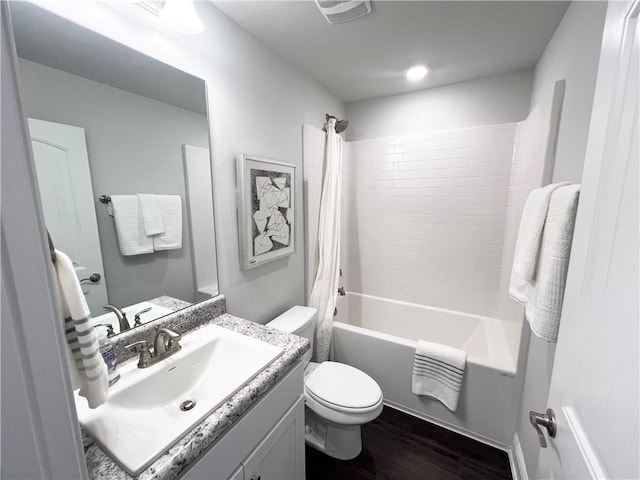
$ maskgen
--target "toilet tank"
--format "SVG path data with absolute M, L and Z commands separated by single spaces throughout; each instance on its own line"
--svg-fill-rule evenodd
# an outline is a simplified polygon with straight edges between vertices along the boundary
M 305 361 L 309 362 L 312 356 L 313 348 L 314 330 L 317 317 L 317 311 L 315 308 L 302 306 L 294 306 L 282 314 L 266 324 L 267 326 L 289 333 L 301 336 L 307 338 L 311 343 L 311 347 L 304 357 Z

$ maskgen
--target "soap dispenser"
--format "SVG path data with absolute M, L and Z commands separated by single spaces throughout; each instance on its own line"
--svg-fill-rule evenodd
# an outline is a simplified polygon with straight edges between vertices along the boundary
M 108 370 L 108 380 L 109 386 L 113 385 L 120 379 L 120 375 L 117 369 L 117 355 L 115 347 L 109 337 L 109 330 L 107 325 L 98 325 L 96 327 L 98 343 L 99 343 L 99 350 L 106 365 Z

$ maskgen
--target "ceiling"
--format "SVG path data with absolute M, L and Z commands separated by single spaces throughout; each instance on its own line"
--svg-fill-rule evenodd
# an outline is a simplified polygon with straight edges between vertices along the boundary
M 373 1 L 373 13 L 351 23 L 331 25 L 323 17 L 313 1 L 212 1 L 217 7 L 289 63 L 315 80 L 346 103 L 440 86 L 503 73 L 519 71 L 534 67 L 564 14 L 569 2 L 559 1 L 444 1 L 438 2 L 416 1 Z M 416 83 L 409 83 L 405 77 L 406 70 L 417 62 L 426 64 L 430 71 L 426 78 Z
M 18 55 L 22 58 L 152 99 L 201 114 L 207 115 L 205 85 L 203 80 L 161 62 L 67 20 L 28 2 L 11 2 L 10 8 Z

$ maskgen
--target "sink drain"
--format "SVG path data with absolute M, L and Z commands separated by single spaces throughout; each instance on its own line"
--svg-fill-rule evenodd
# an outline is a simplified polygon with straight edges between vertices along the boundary
M 182 402 L 180 406 L 180 410 L 183 411 L 188 411 L 194 408 L 196 404 L 196 401 L 192 400 L 187 400 L 183 402 Z

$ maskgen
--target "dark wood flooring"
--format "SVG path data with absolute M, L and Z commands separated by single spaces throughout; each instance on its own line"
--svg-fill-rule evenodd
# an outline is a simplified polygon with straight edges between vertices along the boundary
M 507 452 L 499 450 L 386 406 L 379 418 L 362 427 L 363 450 L 359 456 L 349 461 L 340 461 L 325 455 L 306 445 L 306 480 L 494 480 L 512 480 Z

